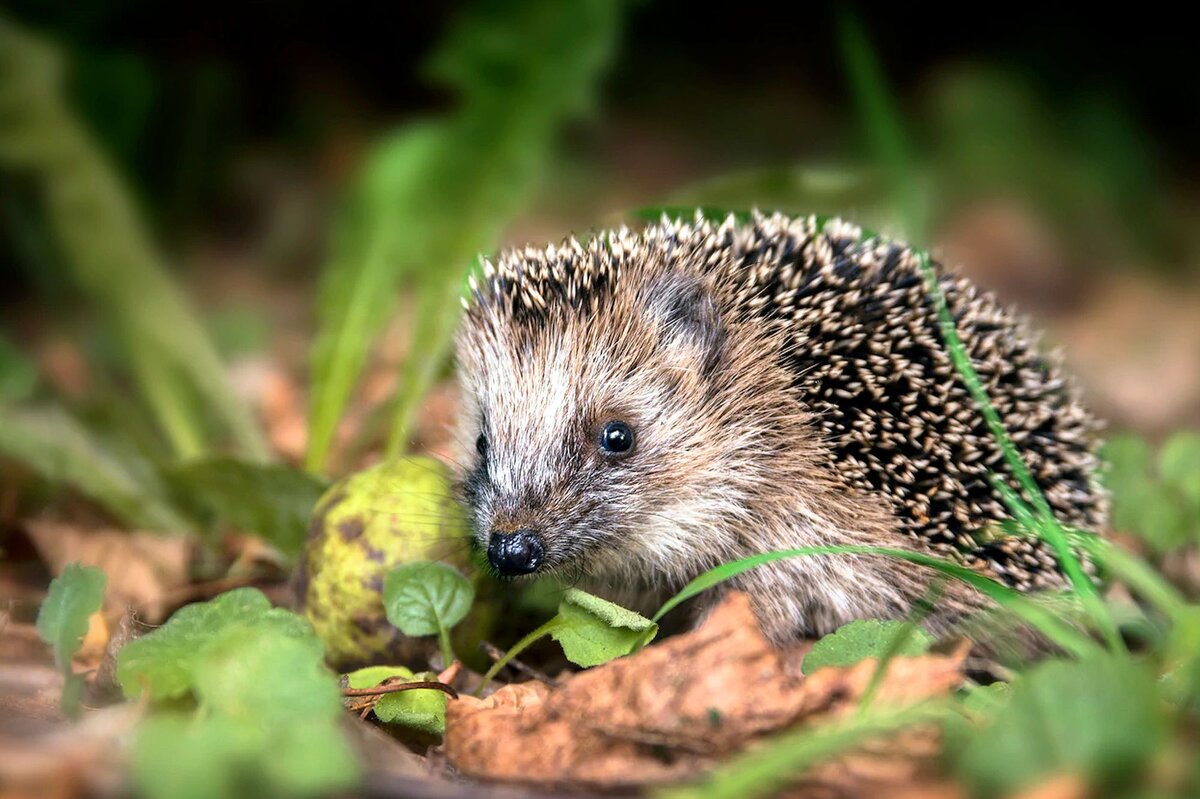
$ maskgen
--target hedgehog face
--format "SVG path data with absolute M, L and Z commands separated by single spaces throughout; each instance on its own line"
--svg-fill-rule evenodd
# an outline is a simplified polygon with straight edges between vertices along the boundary
M 698 539 L 692 526 L 698 519 L 712 519 L 727 499 L 731 456 L 739 439 L 749 440 L 748 430 L 709 407 L 723 401 L 714 387 L 724 341 L 719 318 L 705 291 L 696 281 L 675 276 L 666 285 L 660 279 L 585 310 L 553 309 L 532 324 L 486 306 L 473 308 L 459 338 L 459 378 L 463 389 L 458 462 L 461 495 L 472 512 L 475 542 L 500 577 L 561 571 L 568 580 L 585 577 L 638 582 L 649 573 L 670 572 L 695 559 Z

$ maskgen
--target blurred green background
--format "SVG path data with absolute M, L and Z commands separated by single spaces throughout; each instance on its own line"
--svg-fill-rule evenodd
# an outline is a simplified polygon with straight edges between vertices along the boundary
M 31 392 L 71 397 L 76 410 L 101 396 L 124 398 L 146 418 L 146 435 L 182 460 L 227 451 L 258 458 L 276 454 L 318 473 L 341 472 L 384 451 L 442 449 L 454 402 L 444 382 L 458 283 L 478 253 L 626 221 L 634 208 L 700 205 L 841 214 L 925 245 L 1037 317 L 1066 352 L 1100 414 L 1152 437 L 1200 423 L 1200 325 L 1197 321 L 1199 89 L 1191 74 L 1189 33 L 1150 11 L 1037 9 L 950 15 L 906 7 L 862 7 L 853 13 L 903 115 L 919 214 L 904 221 L 867 116 L 856 105 L 847 79 L 846 7 L 769 3 L 710 11 L 682 2 L 554 2 L 403 4 L 380 11 L 365 4 L 211 3 L 180 8 L 127 0 L 77 3 L 11 2 L 0 24 L 0 334 L 6 348 L 29 357 L 41 383 Z

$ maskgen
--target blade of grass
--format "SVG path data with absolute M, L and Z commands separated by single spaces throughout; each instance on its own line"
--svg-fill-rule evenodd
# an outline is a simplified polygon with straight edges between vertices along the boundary
M 780 735 L 727 761 L 696 785 L 658 789 L 651 794 L 657 799 L 746 799 L 772 795 L 801 776 L 805 770 L 821 762 L 849 751 L 873 738 L 896 732 L 910 726 L 938 723 L 952 711 L 946 703 L 933 701 L 902 709 L 877 712 L 815 727 L 803 727 Z
M 169 493 L 149 464 L 131 461 L 134 456 L 120 453 L 93 434 L 74 417 L 56 408 L 35 409 L 0 407 L 0 453 L 24 462 L 49 481 L 68 483 L 131 526 L 160 531 L 178 532 L 192 529 L 193 525 L 173 507 L 168 499 Z
M 1068 542 L 1066 535 L 995 410 L 960 338 L 936 273 L 925 250 L 914 250 L 939 320 L 939 329 L 953 364 L 980 411 L 1006 462 L 1026 496 L 1036 506 L 1038 522 L 1030 532 L 1044 538 L 1052 547 L 1073 588 L 1114 651 L 1124 651 L 1125 647 L 1110 613 Z M 852 92 L 861 113 L 876 157 L 887 169 L 892 178 L 895 201 L 905 217 L 909 237 L 920 239 L 924 236 L 926 220 L 916 193 L 916 177 L 910 150 L 906 142 L 899 114 L 888 93 L 883 73 L 861 24 L 852 12 L 844 7 L 839 15 L 839 32 Z
M 722 564 L 699 575 L 663 604 L 653 618 L 655 623 L 676 606 L 704 591 L 755 567 L 787 558 L 821 555 L 866 555 L 894 557 L 930 568 L 966 583 L 1024 621 L 1047 638 L 1077 658 L 1096 653 L 1098 646 L 1091 638 L 1067 625 L 1049 611 L 1018 592 L 965 567 L 924 553 L 883 547 L 847 546 L 814 546 L 763 553 Z
M 42 189 L 47 217 L 76 282 L 111 318 L 127 342 L 135 375 L 148 402 L 179 456 L 191 456 L 207 448 L 208 438 L 189 396 L 194 393 L 220 418 L 242 451 L 251 457 L 266 458 L 266 445 L 256 422 L 234 394 L 212 342 L 171 278 L 160 253 L 156 250 L 123 183 L 63 98 L 63 64 L 54 48 L 0 17 L 0 165 L 35 176 Z
M 948 576 L 940 575 L 929 586 L 921 600 L 914 604 L 903 624 L 890 639 L 886 648 L 878 660 L 869 682 L 860 701 L 858 711 L 862 715 L 868 711 L 892 659 L 896 657 L 912 637 L 920 624 L 932 611 L 943 592 Z
M 502 8 L 490 3 L 475 4 L 459 20 L 429 65 L 431 73 L 461 97 L 457 111 L 437 124 L 424 126 L 416 137 L 405 131 L 367 165 L 382 174 L 363 176 L 375 189 L 364 194 L 358 227 L 347 225 L 348 233 L 324 278 L 319 345 L 314 349 L 310 444 L 305 463 L 313 471 L 323 470 L 337 423 L 360 375 L 369 345 L 387 317 L 396 288 L 406 276 L 418 291 L 418 308 L 412 348 L 396 394 L 388 452 L 394 456 L 404 450 L 415 409 L 447 361 L 463 278 L 476 253 L 495 249 L 504 225 L 527 203 L 562 124 L 585 108 L 615 41 L 622 4 L 596 0 L 565 4 L 547 0 L 526 0 Z
M 1169 618 L 1173 620 L 1181 618 L 1190 608 L 1184 596 L 1167 580 L 1143 560 L 1127 552 L 1110 542 L 1096 536 L 1080 536 L 1081 544 L 1102 567 Z
M 475 692 L 476 697 L 481 696 L 484 690 L 502 669 L 522 652 L 537 641 L 553 632 L 564 623 L 561 617 L 555 616 L 522 638 L 515 644 L 499 659 L 494 663 L 483 676 L 478 687 Z

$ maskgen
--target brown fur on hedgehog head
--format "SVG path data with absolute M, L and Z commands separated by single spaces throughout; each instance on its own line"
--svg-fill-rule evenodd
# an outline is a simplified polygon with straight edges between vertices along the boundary
M 768 531 L 793 520 L 771 517 L 795 514 L 799 495 L 821 496 L 831 486 L 818 462 L 821 450 L 795 397 L 792 376 L 779 357 L 782 338 L 753 318 L 718 301 L 726 288 L 712 283 L 731 270 L 713 268 L 711 250 L 680 248 L 664 228 L 661 235 L 614 233 L 603 241 L 506 253 L 487 273 L 458 337 L 458 356 L 464 403 L 460 413 L 459 458 L 462 493 L 473 514 L 479 547 L 524 530 L 539 540 L 536 570 L 632 589 L 677 585 L 702 570 L 753 551 L 773 548 Z M 628 452 L 608 452 L 601 439 L 614 422 L 627 426 L 634 443 Z M 872 512 L 844 498 L 821 511 L 840 522 L 843 515 L 872 520 Z
M 606 243 L 506 254 L 491 272 L 489 290 L 470 308 L 457 345 L 464 396 L 460 460 L 469 466 L 461 482 L 482 547 L 494 536 L 528 530 L 541 539 L 539 572 L 560 570 L 627 583 L 676 582 L 741 551 L 737 541 L 727 540 L 730 530 L 743 527 L 767 484 L 779 479 L 784 450 L 805 436 L 787 372 L 775 364 L 777 343 L 748 320 L 722 314 L 700 252 L 678 252 L 669 241 L 615 233 Z M 615 425 L 625 425 L 633 440 L 630 451 L 608 451 L 602 437 Z M 508 282 L 518 283 L 528 293 L 514 292 Z

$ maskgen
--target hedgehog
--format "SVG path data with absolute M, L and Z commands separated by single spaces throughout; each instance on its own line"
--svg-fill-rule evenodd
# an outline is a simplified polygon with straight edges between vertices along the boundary
M 1002 450 L 950 358 L 918 251 L 841 220 L 754 213 L 749 219 L 710 220 L 698 211 L 693 221 L 665 218 L 638 232 L 624 227 L 581 240 L 505 252 L 472 279 L 456 344 L 462 403 L 457 435 L 456 486 L 471 515 L 472 538 L 500 578 L 550 574 L 624 603 L 650 602 L 718 564 L 762 552 L 809 546 L 867 545 L 906 549 L 947 558 L 1023 592 L 1065 587 L 1061 565 L 1047 543 L 1014 530 L 991 477 L 1013 478 Z M 1096 480 L 1098 422 L 1084 409 L 1056 354 L 1043 354 L 1029 324 L 987 292 L 934 261 L 931 266 L 970 359 L 1014 443 L 1057 517 L 1072 527 L 1093 531 L 1103 526 L 1107 505 Z M 841 553 L 781 560 L 746 571 L 722 587 L 747 592 L 764 632 L 777 644 L 826 633 L 856 618 L 903 618 L 929 592 L 934 573 L 901 559 Z M 923 623 L 943 632 L 986 603 L 972 588 L 951 580 Z

